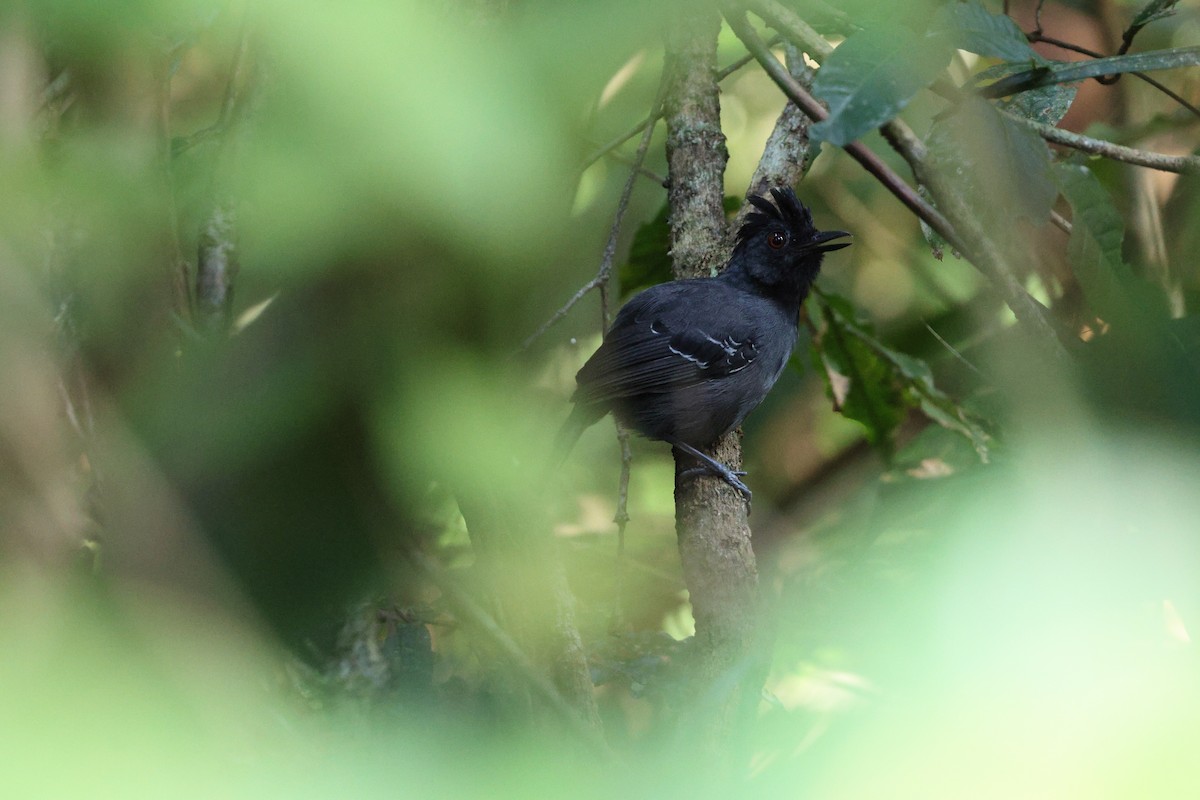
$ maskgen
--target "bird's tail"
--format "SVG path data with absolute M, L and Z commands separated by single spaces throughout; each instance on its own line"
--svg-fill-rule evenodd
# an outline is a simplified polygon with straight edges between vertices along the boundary
M 604 412 L 599 412 L 583 404 L 576 404 L 556 435 L 552 451 L 546 467 L 546 473 L 548 478 L 561 467 L 584 431 L 602 417 Z

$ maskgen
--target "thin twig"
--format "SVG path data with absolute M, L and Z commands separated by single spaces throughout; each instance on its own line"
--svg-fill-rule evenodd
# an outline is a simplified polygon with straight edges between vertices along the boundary
M 536 330 L 522 342 L 521 350 L 526 350 L 538 339 L 563 318 L 586 295 L 602 283 L 601 279 L 598 274 L 578 289 L 573 296 Z
M 661 116 L 661 112 L 654 112 L 588 156 L 581 165 L 580 171 L 585 170 L 597 161 L 609 154 L 630 139 L 644 131 L 647 125 L 658 121 Z M 739 70 L 753 59 L 752 55 L 748 54 L 737 59 L 717 72 L 717 81 L 720 82 L 730 75 Z M 776 36 L 770 40 L 770 47 L 780 42 L 782 37 Z
M 1051 209 L 1050 214 L 1050 219 L 1053 224 L 1065 233 L 1069 235 L 1072 233 L 1073 227 L 1072 223 L 1064 218 L 1061 214 Z
M 555 313 L 522 343 L 521 349 L 526 350 L 560 320 L 589 292 L 598 287 L 606 286 L 611 272 L 622 223 L 642 164 L 644 160 L 653 134 L 654 126 L 649 124 L 644 130 L 633 164 L 620 197 L 597 274 L 575 293 L 570 300 Z M 651 118 L 657 119 L 661 105 L 665 81 L 665 77 L 661 81 L 655 99 Z M 603 309 L 607 307 L 607 288 L 603 288 L 604 300 Z M 607 318 L 607 311 L 603 310 L 601 314 Z M 605 331 L 609 322 L 605 319 Z
M 243 9 L 233 60 L 217 120 L 212 124 L 174 142 L 172 155 L 176 156 L 201 143 L 221 135 L 233 124 L 236 112 L 239 106 L 240 94 L 245 84 L 244 73 L 249 44 L 253 0 L 248 0 Z
M 602 334 L 607 332 L 611 325 L 611 316 L 609 303 L 610 287 L 609 275 L 605 275 L 605 279 L 600 282 L 598 287 L 599 295 L 600 319 L 600 326 Z
M 251 23 L 251 9 L 249 1 L 243 9 L 242 17 L 229 80 L 227 83 L 218 120 L 216 124 L 219 128 L 224 128 L 231 124 L 238 106 L 239 95 L 244 84 L 244 74 L 247 54 L 249 49 L 249 43 Z
M 1102 53 L 1044 34 L 1039 23 L 1035 30 L 1026 34 L 1027 40 L 1034 43 L 1044 43 L 1066 50 L 1097 59 L 1106 57 Z M 1186 109 L 1195 116 L 1200 117 L 1200 109 L 1158 80 L 1143 72 L 1132 72 L 1133 76 L 1143 81 L 1165 95 L 1178 104 Z M 1113 81 L 1105 81 L 1097 78 L 1098 81 L 1107 85 Z
M 926 329 L 935 339 L 959 361 L 978 375 L 986 380 L 987 376 L 944 338 L 927 322 L 923 322 Z
M 617 438 L 621 455 L 621 467 L 618 486 L 617 506 L 614 521 L 617 526 L 617 551 L 613 598 L 613 609 L 609 627 L 611 632 L 620 632 L 625 626 L 625 616 L 626 538 L 626 527 L 630 518 L 628 514 L 628 492 L 632 458 L 632 451 L 629 443 L 630 433 L 620 422 L 615 420 Z
M 1092 154 L 1140 166 L 1163 171 L 1182 174 L 1191 174 L 1200 172 L 1200 156 L 1172 156 L 1133 148 L 1071 132 L 1054 126 L 1032 120 L 1021 115 L 1008 113 L 1009 118 L 1035 132 L 1048 141 Z
M 640 133 L 644 132 L 647 126 L 658 121 L 659 117 L 656 113 L 645 118 L 628 130 L 616 137 L 608 143 L 600 147 L 585 159 L 580 166 L 580 172 L 584 171 L 596 162 L 615 150 L 627 141 Z
M 665 188 L 667 185 L 667 178 L 648 169 L 644 165 L 637 168 L 638 174 L 656 184 Z M 608 154 L 609 158 L 620 164 L 633 168 L 634 164 L 633 160 L 619 152 L 613 151 Z

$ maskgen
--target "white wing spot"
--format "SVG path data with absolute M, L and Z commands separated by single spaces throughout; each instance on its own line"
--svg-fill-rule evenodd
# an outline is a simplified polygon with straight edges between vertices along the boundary
M 669 351 L 683 358 L 704 368 L 708 366 L 707 362 L 703 361 L 694 355 L 680 351 L 673 346 L 669 346 Z

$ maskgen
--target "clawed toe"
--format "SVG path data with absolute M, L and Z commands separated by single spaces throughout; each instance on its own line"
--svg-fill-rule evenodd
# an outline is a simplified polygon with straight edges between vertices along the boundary
M 706 475 L 720 478 L 741 494 L 748 504 L 752 498 L 752 492 L 739 478 L 748 474 L 744 471 L 727 470 L 723 472 L 704 466 L 697 466 L 681 471 L 680 476 L 684 478 L 694 478 Z
M 667 439 L 677 450 L 681 450 L 700 462 L 699 466 L 683 470 L 680 475 L 686 477 L 692 477 L 702 474 L 709 474 L 721 478 L 740 493 L 749 505 L 752 495 L 750 490 L 740 479 L 746 472 L 733 470 L 694 447 L 686 443 L 671 439 Z

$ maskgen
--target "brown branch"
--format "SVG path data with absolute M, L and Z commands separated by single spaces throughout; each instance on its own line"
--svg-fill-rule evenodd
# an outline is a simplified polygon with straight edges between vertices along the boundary
M 900 201 L 962 253 L 957 235 L 945 218 L 875 154 L 859 142 L 852 142 L 844 148 L 845 152 L 857 161 Z M 820 121 L 828 118 L 828 112 L 812 95 L 791 76 L 786 67 L 775 58 L 741 13 L 732 10 L 725 18 L 736 35 L 757 59 L 767 73 L 788 98 L 812 120 Z
M 693 463 L 676 452 L 676 529 L 683 573 L 691 601 L 696 630 L 689 663 L 693 702 L 680 725 L 682 740 L 708 773 L 725 777 L 741 755 L 731 747 L 741 740 L 735 734 L 756 708 L 761 689 L 758 646 L 759 615 L 757 569 L 747 517 L 749 507 L 739 494 L 721 479 L 686 475 Z M 710 275 L 727 256 L 723 203 L 723 173 L 727 155 L 721 129 L 718 87 L 714 79 L 719 17 L 713 7 L 704 4 L 678 20 L 667 41 L 670 87 L 664 104 L 670 184 L 670 251 L 676 278 Z M 723 436 L 707 453 L 736 470 L 742 462 L 740 430 Z
M 778 118 L 765 146 L 747 190 L 747 195 L 764 195 L 770 187 L 789 186 L 795 185 L 807 172 L 815 156 L 810 147 L 809 132 L 810 118 L 790 99 Z M 805 63 L 802 55 L 795 45 L 787 42 L 785 49 L 789 73 L 802 86 L 811 81 L 811 71 Z M 752 207 L 746 203 L 739 212 L 732 228 L 735 232 Z

